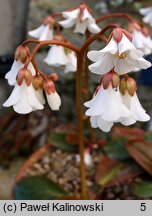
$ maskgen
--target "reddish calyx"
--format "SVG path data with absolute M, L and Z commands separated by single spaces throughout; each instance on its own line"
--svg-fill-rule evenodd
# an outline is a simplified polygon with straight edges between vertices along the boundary
M 130 96 L 133 96 L 137 90 L 137 86 L 135 80 L 129 77 L 127 78 L 125 78 L 120 81 L 120 91 L 122 94 L 123 95 L 127 94 L 126 93 L 127 91 Z
M 84 3 L 82 3 L 81 5 L 80 3 L 79 10 L 80 8 L 79 19 L 81 23 L 82 21 L 82 19 L 84 14 L 84 10 L 87 9 L 89 13 L 92 13 L 92 9 L 89 7 Z
M 118 74 L 113 70 L 110 71 L 110 72 L 104 75 L 103 76 L 101 80 L 101 84 L 102 84 L 104 89 L 107 89 L 109 86 L 111 84 L 113 88 L 117 88 L 119 86 L 120 82 L 120 78 Z
M 43 87 L 46 93 L 49 95 L 52 93 L 56 93 L 54 92 L 56 91 L 54 82 L 50 80 L 46 81 L 45 81 L 43 85 Z
M 32 82 L 32 78 L 33 79 L 31 71 L 30 71 L 27 69 L 22 68 L 22 69 L 19 70 L 16 80 L 17 80 L 18 85 L 22 85 L 23 80 L 25 80 L 25 81 L 28 87 L 29 86 L 30 86 Z
M 22 45 L 18 46 L 15 52 L 15 57 L 14 57 L 17 62 L 19 60 L 24 64 L 30 55 L 30 51 L 28 47 L 27 46 L 23 46 Z
M 128 33 L 125 29 L 119 28 L 115 28 L 112 32 L 112 36 L 117 43 L 119 43 L 122 39 L 124 33 L 126 37 L 131 41 L 132 41 L 132 37 L 129 33 L 129 31 Z
M 35 76 L 32 81 L 32 84 L 34 88 L 36 91 L 43 88 L 43 78 L 40 76 Z

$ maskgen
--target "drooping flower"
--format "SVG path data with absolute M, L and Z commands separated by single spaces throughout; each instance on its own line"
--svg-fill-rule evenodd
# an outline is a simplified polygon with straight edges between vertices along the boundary
M 146 112 L 141 105 L 136 93 L 137 87 L 136 88 L 136 83 L 133 79 L 129 77 L 129 78 L 125 79 L 127 78 L 121 80 L 120 89 L 120 90 L 122 94 L 122 99 L 125 106 L 130 110 L 131 114 L 132 115 L 126 118 L 121 118 L 120 121 L 123 125 L 128 126 L 133 124 L 137 121 L 145 122 L 150 120 L 150 117 Z
M 62 14 L 65 19 L 65 20 L 59 22 L 60 25 L 65 28 L 69 28 L 75 25 L 75 29 L 74 32 L 77 33 L 85 34 L 85 33 L 87 29 L 92 33 L 96 33 L 100 32 L 100 28 L 97 25 L 94 18 L 93 18 L 91 14 L 91 10 L 87 5 L 83 3 L 78 8 L 71 10 L 63 12 L 62 13 Z
M 119 119 L 123 117 L 125 118 L 130 116 L 131 114 L 128 108 L 124 105 L 118 88 L 119 86 L 119 82 L 118 75 L 113 71 L 112 71 L 107 74 L 103 76 L 101 85 L 99 86 L 97 91 L 94 95 L 93 99 L 90 101 L 85 103 L 84 105 L 89 108 L 86 112 L 86 115 L 91 117 L 90 119 L 92 127 L 97 128 L 99 128 L 105 132 L 109 132 L 113 126 L 114 122 L 119 122 Z
M 25 46 L 26 47 L 22 46 L 19 46 L 16 50 L 15 55 L 15 59 L 12 65 L 11 70 L 7 73 L 6 73 L 5 77 L 8 81 L 9 85 L 10 85 L 14 86 L 16 83 L 16 78 L 18 73 L 21 68 L 23 68 L 24 64 L 29 56 L 29 49 Z M 35 69 L 33 67 L 32 63 L 30 62 L 27 69 L 31 72 L 34 77 L 35 74 Z
M 137 24 L 135 23 L 133 23 L 129 25 L 129 30 L 132 36 L 132 42 L 133 44 L 136 48 L 141 50 L 144 54 L 144 55 L 148 55 L 152 53 L 152 40 L 150 36 L 147 28 L 146 27 L 142 27 L 142 28 Z
M 139 69 L 145 69 L 151 66 L 151 63 L 147 61 L 143 58 L 143 52 L 140 50 L 135 48 L 131 41 L 131 37 L 128 32 L 120 28 L 115 28 L 117 29 L 113 30 L 112 35 L 109 42 L 105 48 L 99 51 L 92 51 L 88 52 L 88 58 L 94 62 L 96 62 L 89 66 L 90 71 L 97 74 L 101 74 L 102 75 L 107 73 L 112 69 L 114 69 L 116 73 L 120 74 L 120 75 Z
M 146 23 L 149 23 L 152 27 L 152 7 L 150 6 L 151 7 L 142 8 L 139 10 L 142 15 L 144 15 L 143 21 Z
M 29 31 L 29 35 L 34 38 L 41 40 L 39 41 L 48 40 L 52 40 L 53 38 L 53 29 L 55 22 L 54 18 L 52 16 L 48 16 L 44 21 L 42 25 L 36 29 L 31 31 Z
M 13 106 L 14 109 L 17 113 L 22 114 L 27 114 L 35 110 L 41 110 L 44 108 L 43 105 L 42 101 L 39 100 L 38 97 L 36 97 L 39 96 L 36 92 L 37 91 L 33 88 L 32 81 L 32 72 L 28 70 L 24 69 L 21 69 L 17 75 L 17 81 L 13 90 L 10 96 L 7 100 L 3 105 L 4 107 L 8 107 Z
M 55 86 L 53 82 L 54 81 L 49 80 L 45 82 L 43 87 L 46 95 L 47 100 L 49 105 L 52 110 L 59 110 L 59 109 L 61 105 L 61 99 L 57 92 L 56 91 Z
M 53 45 L 50 49 L 47 56 L 44 60 L 48 65 L 57 67 L 64 66 L 65 66 L 65 73 L 72 72 L 76 71 L 77 62 L 76 55 L 74 52 L 68 49 L 63 47 L 64 46 Z M 65 41 L 64 38 L 55 37 L 55 40 L 61 40 Z

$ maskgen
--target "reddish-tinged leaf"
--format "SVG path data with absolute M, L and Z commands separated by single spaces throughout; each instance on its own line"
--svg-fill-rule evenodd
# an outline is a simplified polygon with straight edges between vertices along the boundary
M 66 139 L 67 143 L 70 144 L 78 144 L 78 134 L 76 133 L 69 133 L 71 134 L 67 134 Z
M 137 128 L 133 128 L 119 127 L 115 127 L 113 130 L 114 137 L 115 136 L 120 138 L 125 137 L 129 139 L 136 138 L 144 139 L 146 132 L 144 130 Z
M 141 139 L 135 139 L 131 140 L 126 143 L 126 147 L 128 152 L 136 161 L 139 165 L 151 175 L 152 175 L 152 143 L 147 142 Z
M 113 160 L 112 161 L 109 157 L 105 156 L 103 156 L 97 167 L 96 176 L 96 182 L 101 185 L 104 186 L 106 186 L 117 174 L 119 170 L 122 166 L 123 165 L 118 162 Z

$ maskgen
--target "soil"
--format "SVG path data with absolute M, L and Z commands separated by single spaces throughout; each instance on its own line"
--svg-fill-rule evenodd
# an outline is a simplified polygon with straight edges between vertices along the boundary
M 77 158 L 76 154 L 72 153 L 64 152 L 53 147 L 52 146 L 51 150 L 46 153 L 41 159 L 32 165 L 32 167 L 27 170 L 23 177 L 34 176 L 44 176 L 57 183 L 68 192 L 69 196 L 74 197 L 80 198 L 80 186 L 79 161 L 75 158 Z M 91 199 L 108 200 L 132 200 L 136 199 L 137 200 L 142 198 L 136 195 L 134 191 L 135 184 L 142 181 L 144 174 L 140 175 L 137 177 L 122 182 L 118 182 L 112 186 L 110 186 L 103 188 L 97 184 L 95 179 L 96 171 L 96 166 L 98 163 L 101 155 L 97 156 L 97 155 L 91 159 L 93 159 L 91 165 L 86 165 L 87 179 L 87 186 L 89 190 L 90 197 Z

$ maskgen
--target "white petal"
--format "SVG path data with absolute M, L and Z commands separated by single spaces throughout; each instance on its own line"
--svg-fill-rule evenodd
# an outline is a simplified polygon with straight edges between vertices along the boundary
M 62 27 L 66 28 L 70 28 L 71 27 L 76 23 L 76 19 L 67 19 L 65 20 L 59 22 L 59 23 Z
M 66 65 L 68 60 L 63 47 L 61 46 L 53 45 L 50 49 L 47 56 L 44 60 L 44 63 L 45 61 L 48 65 L 57 66 Z
M 97 120 L 98 116 L 91 116 L 90 119 L 91 124 L 92 128 L 98 128 L 98 124 Z
M 36 91 L 34 91 L 34 92 L 39 102 L 43 105 L 45 104 L 45 99 L 44 98 L 43 91 L 44 90 L 40 89 Z
M 99 51 L 92 51 L 88 52 L 87 57 L 88 55 L 88 58 L 94 62 L 101 60 L 101 57 L 102 59 L 104 55 L 109 52 L 112 54 L 118 53 L 117 52 L 118 49 L 116 41 L 112 38 L 111 39 L 107 46 L 103 49 Z
M 68 11 L 62 12 L 63 17 L 67 18 L 71 18 L 74 19 L 79 17 L 80 9 L 78 8 L 70 11 Z
M 33 111 L 33 109 L 31 105 L 29 104 L 28 99 L 27 90 L 28 88 L 25 82 L 24 81 L 20 87 L 20 96 L 19 101 L 15 104 L 13 106 L 14 109 L 17 113 L 22 114 L 27 114 Z
M 21 61 L 18 61 L 14 60 L 13 64 L 10 71 L 5 75 L 5 78 L 9 80 L 8 81 L 9 85 L 15 85 L 16 81 L 16 77 L 18 73 L 18 71 L 23 67 L 23 63 L 22 65 Z
M 113 59 L 110 53 L 107 53 L 103 58 L 95 63 L 91 64 L 89 67 L 89 69 L 92 73 L 101 74 L 103 75 L 110 71 L 113 67 L 114 69 L 114 64 Z
M 152 21 L 152 12 L 148 14 L 143 18 L 143 21 L 146 23 L 151 23 Z
M 44 27 L 43 31 L 39 38 L 40 41 L 47 40 L 52 40 L 53 38 L 53 31 L 54 30 L 50 29 L 50 25 L 49 24 L 45 26 Z
M 96 23 L 89 23 L 88 21 L 88 29 L 90 32 L 95 34 L 100 32 L 101 30 Z
M 113 122 L 110 122 L 103 120 L 100 116 L 97 118 L 98 126 L 102 131 L 106 132 L 110 132 L 111 129 L 113 125 Z
M 59 110 L 61 104 L 61 100 L 60 97 L 57 92 L 53 93 L 52 93 L 49 95 L 46 93 L 47 100 L 49 105 L 52 110 Z
M 20 86 L 18 86 L 17 82 L 11 94 L 7 100 L 3 105 L 5 107 L 9 107 L 15 104 L 19 101 L 20 97 Z
M 42 105 L 36 96 L 35 92 L 37 91 L 33 88 L 32 83 L 27 89 L 27 96 L 28 102 L 34 110 L 42 110 L 44 108 L 43 103 Z
M 125 34 L 123 34 L 123 36 L 121 40 L 118 44 L 118 53 L 120 54 L 126 51 L 133 49 L 135 49 L 135 48 L 131 41 L 127 38 Z
M 113 89 L 111 85 L 110 85 L 107 90 L 109 95 L 108 94 L 109 105 L 104 113 L 103 112 L 102 119 L 103 119 L 107 121 L 114 122 L 112 121 L 116 121 L 122 117 L 128 117 L 132 114 L 130 112 L 123 104 L 122 98 L 121 98 L 119 90 L 117 90 Z
M 109 106 L 109 96 L 108 98 L 109 94 L 108 91 L 103 89 L 103 86 L 102 86 L 92 100 L 85 103 L 83 104 L 87 107 L 89 107 L 91 108 L 87 110 L 86 113 L 87 116 L 95 116 L 103 114 L 108 108 Z
M 32 76 L 34 76 L 36 75 L 36 72 L 34 68 L 32 63 L 30 62 L 27 68 L 30 72 L 31 70 Z
M 45 26 L 43 25 L 41 25 L 41 26 L 34 30 L 30 31 L 29 30 L 29 35 L 32 37 L 39 39 L 43 31 Z
M 93 18 L 87 9 L 84 9 L 83 13 L 82 20 L 89 19 L 93 19 Z
M 75 72 L 77 68 L 77 60 L 76 56 L 74 52 L 71 52 L 67 54 L 67 57 L 68 61 L 64 71 L 66 73 L 71 72 Z
M 150 12 L 151 13 L 152 12 L 152 8 L 150 7 L 145 7 L 147 8 L 142 8 L 139 10 L 142 15 L 145 15 L 149 13 Z
M 136 120 L 132 117 L 128 117 L 126 118 L 120 118 L 120 121 L 119 122 L 123 125 L 128 126 L 136 123 Z
M 136 94 L 135 93 L 133 97 L 131 97 L 130 108 L 132 115 L 136 120 L 143 121 L 148 121 L 150 120 L 150 116 L 147 114 L 146 113 L 146 112 L 142 107 Z
M 85 33 L 87 29 L 87 20 L 85 20 L 81 22 L 80 23 L 78 19 L 78 23 L 77 21 L 76 26 L 74 32 L 77 33 L 85 34 Z

